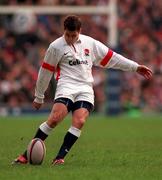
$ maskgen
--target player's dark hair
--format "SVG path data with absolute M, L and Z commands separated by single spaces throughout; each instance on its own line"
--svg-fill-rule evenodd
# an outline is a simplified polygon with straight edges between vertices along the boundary
M 64 30 L 75 31 L 79 31 L 81 28 L 81 21 L 79 17 L 75 15 L 70 15 L 66 17 L 64 21 Z

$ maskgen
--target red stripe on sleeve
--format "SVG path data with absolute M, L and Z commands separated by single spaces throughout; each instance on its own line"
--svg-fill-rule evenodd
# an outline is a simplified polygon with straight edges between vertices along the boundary
M 56 80 L 58 81 L 60 77 L 60 68 L 61 67 L 57 66 L 57 71 Z
M 55 67 L 47 63 L 43 62 L 42 67 L 43 68 L 52 72 L 55 72 Z
M 113 52 L 110 48 L 109 50 L 105 57 L 101 60 L 100 65 L 104 66 L 108 63 L 111 58 L 113 54 Z

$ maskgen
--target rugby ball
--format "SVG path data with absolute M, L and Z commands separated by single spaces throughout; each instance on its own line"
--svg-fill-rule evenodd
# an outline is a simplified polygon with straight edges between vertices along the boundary
M 27 148 L 27 158 L 29 163 L 34 165 L 38 165 L 42 164 L 43 161 L 46 154 L 46 148 L 44 143 L 41 139 L 37 138 L 33 138 L 35 139 L 32 139 Z

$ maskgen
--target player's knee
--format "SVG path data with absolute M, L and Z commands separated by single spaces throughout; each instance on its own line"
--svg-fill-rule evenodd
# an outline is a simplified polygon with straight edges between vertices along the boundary
M 74 127 L 79 128 L 77 129 L 81 129 L 85 123 L 86 119 L 83 117 L 76 117 L 73 119 L 73 123 Z
M 73 126 L 79 129 L 81 129 L 85 123 L 87 118 L 89 114 L 89 112 L 85 109 L 81 109 L 74 111 L 73 114 L 72 122 Z
M 80 127 L 84 127 L 82 126 L 84 125 L 86 120 L 84 119 L 86 118 L 79 118 L 78 123 Z
M 51 128 L 53 128 L 61 121 L 62 121 L 64 117 L 64 113 L 61 111 L 53 111 L 50 116 L 48 120 L 48 123 Z

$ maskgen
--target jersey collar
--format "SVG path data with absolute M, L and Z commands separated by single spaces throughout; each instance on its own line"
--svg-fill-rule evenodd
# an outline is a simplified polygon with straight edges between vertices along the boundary
M 79 33 L 79 37 L 77 41 L 75 42 L 77 43 L 81 43 L 81 37 Z M 62 38 L 63 36 L 64 45 L 67 45 L 67 43 L 63 34 Z

